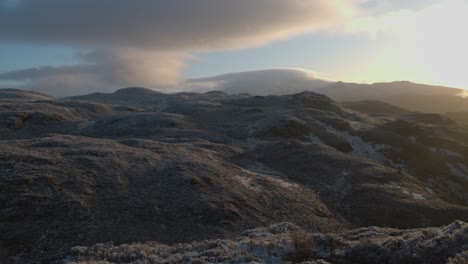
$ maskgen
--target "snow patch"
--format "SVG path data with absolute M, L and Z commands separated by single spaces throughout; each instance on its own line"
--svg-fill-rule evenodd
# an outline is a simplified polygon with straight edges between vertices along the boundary
M 387 145 L 383 144 L 374 144 L 364 141 L 361 137 L 350 135 L 348 132 L 342 133 L 342 134 L 346 140 L 350 143 L 353 149 L 351 155 L 358 157 L 362 157 L 372 159 L 382 163 L 389 163 L 396 166 L 393 162 L 386 158 L 380 151 L 391 149 L 391 147 Z
M 423 200 L 425 199 L 423 195 L 421 194 L 417 194 L 419 193 L 412 192 L 406 189 L 401 189 L 402 193 L 406 195 L 411 197 L 416 200 Z
M 401 186 L 395 184 L 391 184 L 387 186 L 390 188 L 396 189 L 398 190 L 404 195 L 415 200 L 424 200 L 426 199 L 423 194 L 418 193 L 410 190 Z
M 352 156 L 371 159 L 380 163 L 385 164 L 404 169 L 404 164 L 395 164 L 392 160 L 388 159 L 380 152 L 391 149 L 392 147 L 388 145 L 384 144 L 373 144 L 369 142 L 364 141 L 361 137 L 352 135 L 348 132 L 339 131 L 328 125 L 326 125 L 330 130 L 340 135 L 352 146 L 353 150 L 351 153 Z
M 242 171 L 252 175 L 261 176 L 259 177 L 265 178 L 270 181 L 275 183 L 275 184 L 284 188 L 290 189 L 295 188 L 299 188 L 301 187 L 297 184 L 288 182 L 281 179 L 277 176 L 272 174 L 267 174 L 259 173 L 251 171 L 244 169 L 242 169 Z M 261 165 L 265 166 L 262 164 L 256 166 L 260 166 L 256 168 L 258 169 L 262 169 L 263 171 L 272 172 L 261 166 Z

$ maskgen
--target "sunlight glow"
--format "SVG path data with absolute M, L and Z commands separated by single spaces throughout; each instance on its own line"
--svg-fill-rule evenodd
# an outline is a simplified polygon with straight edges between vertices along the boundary
M 468 23 L 468 3 L 463 0 L 448 0 L 416 12 L 405 10 L 390 13 L 377 17 L 360 18 L 347 25 L 345 31 L 349 33 L 366 33 L 376 41 L 383 39 L 388 40 L 382 47 L 381 54 L 368 63 L 375 66 L 368 69 L 372 69 L 372 78 L 390 79 L 395 77 L 392 71 L 403 71 L 403 76 L 415 81 L 468 88 L 468 76 L 467 72 L 468 56 L 468 35 L 465 30 Z M 369 72 L 363 73 L 371 76 Z M 375 64 L 380 64 L 377 68 Z

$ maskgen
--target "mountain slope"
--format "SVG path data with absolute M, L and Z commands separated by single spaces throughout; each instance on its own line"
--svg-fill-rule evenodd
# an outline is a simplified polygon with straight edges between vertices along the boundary
M 365 100 L 361 101 L 341 102 L 341 105 L 349 109 L 360 112 L 368 114 L 388 114 L 392 115 L 407 114 L 411 113 L 411 111 L 403 108 L 379 101 L 373 100 Z
M 361 84 L 338 82 L 332 84 L 317 91 L 326 95 L 338 101 L 376 100 L 380 100 L 385 98 L 397 96 L 413 95 L 430 96 L 438 95 L 451 96 L 456 96 L 462 92 L 461 89 L 430 85 L 418 84 L 406 81 L 400 81 L 396 82 L 367 84 Z
M 416 228 L 445 225 L 457 220 L 468 221 L 468 131 L 454 122 L 436 114 L 370 115 L 349 111 L 326 96 L 310 92 L 279 96 L 230 95 L 220 92 L 164 94 L 145 89 L 131 88 L 108 94 L 97 94 L 51 101 L 11 101 L 0 108 L 0 233 L 0 262 L 29 262 L 47 260 L 66 253 L 75 245 L 90 246 L 100 242 L 132 243 L 140 241 L 154 241 L 159 243 L 188 242 L 204 239 L 234 238 L 245 229 L 262 227 L 281 222 L 291 222 L 308 232 L 331 232 L 372 225 L 399 228 Z

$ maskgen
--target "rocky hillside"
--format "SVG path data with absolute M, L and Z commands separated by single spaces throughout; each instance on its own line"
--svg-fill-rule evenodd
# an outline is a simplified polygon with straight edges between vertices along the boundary
M 350 110 L 322 95 L 310 92 L 279 96 L 228 95 L 222 92 L 166 94 L 143 88 L 126 88 L 111 94 L 96 94 L 60 99 L 50 97 L 34 99 L 37 94 L 21 91 L 0 91 L 0 263 L 23 263 L 61 259 L 72 247 L 87 246 L 106 242 L 102 249 L 117 247 L 121 244 L 148 241 L 155 243 L 189 243 L 202 240 L 235 239 L 245 230 L 288 222 L 307 233 L 335 233 L 361 227 L 420 228 L 447 225 L 457 220 L 468 221 L 468 130 L 455 122 L 440 115 L 415 113 L 366 113 Z M 451 251 L 439 257 L 445 260 L 459 252 Z M 379 229 L 383 234 L 403 231 Z M 170 253 L 178 251 L 164 246 Z M 67 261 L 75 261 L 72 253 Z

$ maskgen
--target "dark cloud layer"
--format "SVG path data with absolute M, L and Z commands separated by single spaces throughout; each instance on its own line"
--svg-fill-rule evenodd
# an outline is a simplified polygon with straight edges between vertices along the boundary
M 173 86 L 183 81 L 182 70 L 191 52 L 208 52 L 213 50 L 246 48 L 260 45 L 306 32 L 323 30 L 340 21 L 348 14 L 351 4 L 357 0 L 334 0 L 39 0 L 17 0 L 16 4 L 10 0 L 2 0 L 4 5 L 0 5 L 0 42 L 25 43 L 30 44 L 65 45 L 92 51 L 79 56 L 80 62 L 76 65 L 67 65 L 59 67 L 43 67 L 0 73 L 0 80 L 17 81 L 26 81 L 28 88 L 65 95 L 94 91 L 106 91 L 129 85 L 138 85 L 150 87 L 162 87 Z
M 172 0 L 22 0 L 14 7 L 0 9 L 0 40 L 77 45 L 104 45 L 140 47 L 161 49 L 204 50 L 216 48 L 235 48 L 258 44 L 304 32 L 321 29 L 334 23 L 343 16 L 347 6 L 344 1 L 335 0 Z

